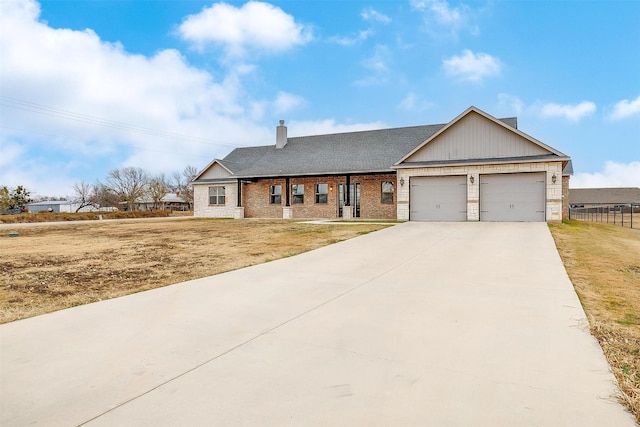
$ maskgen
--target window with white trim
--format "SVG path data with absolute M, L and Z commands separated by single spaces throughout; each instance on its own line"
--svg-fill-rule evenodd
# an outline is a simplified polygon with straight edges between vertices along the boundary
M 270 188 L 270 204 L 281 204 L 282 186 L 283 185 L 271 185 Z
M 382 182 L 381 187 L 381 203 L 384 204 L 393 204 L 394 202 L 394 183 L 392 182 Z
M 226 200 L 225 193 L 225 186 L 210 186 L 209 189 L 209 205 L 225 205 Z
M 295 204 L 303 204 L 304 202 L 304 184 L 293 184 L 292 187 L 292 203 Z
M 315 187 L 315 203 L 318 204 L 324 204 L 328 203 L 328 184 L 316 184 Z

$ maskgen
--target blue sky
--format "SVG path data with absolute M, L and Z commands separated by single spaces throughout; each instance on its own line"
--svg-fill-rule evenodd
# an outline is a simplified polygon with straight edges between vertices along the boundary
M 472 104 L 497 117 L 518 116 L 520 130 L 571 156 L 575 171 L 571 187 L 640 186 L 640 1 L 514 1 L 460 2 L 437 0 L 377 1 L 280 1 L 264 2 L 158 1 L 0 0 L 0 185 L 24 185 L 38 196 L 71 196 L 73 182 L 103 180 L 110 169 L 132 165 L 169 176 L 190 164 L 200 169 L 238 146 L 274 144 L 277 120 L 284 119 L 292 136 L 449 122 Z

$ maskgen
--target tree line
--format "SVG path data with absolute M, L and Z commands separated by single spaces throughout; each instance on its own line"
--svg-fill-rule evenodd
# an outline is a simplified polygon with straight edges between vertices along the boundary
M 84 181 L 77 182 L 72 186 L 73 194 L 70 200 L 78 205 L 76 212 L 88 207 L 96 208 L 117 207 L 124 203 L 128 210 L 133 210 L 140 199 L 151 200 L 155 208 L 161 207 L 161 200 L 168 192 L 174 192 L 186 202 L 191 210 L 193 203 L 193 189 L 191 182 L 196 176 L 198 172 L 194 166 L 188 165 L 180 172 L 175 172 L 169 179 L 163 174 L 153 175 L 144 169 L 137 167 L 123 167 L 110 170 L 104 180 L 91 183 Z M 25 209 L 26 205 L 32 202 L 29 191 L 21 185 L 13 189 L 3 186 L 0 190 L 0 211 Z

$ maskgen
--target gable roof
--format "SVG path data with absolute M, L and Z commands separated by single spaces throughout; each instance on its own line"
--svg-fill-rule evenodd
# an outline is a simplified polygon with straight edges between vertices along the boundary
M 465 120 L 466 118 L 476 114 L 494 124 L 498 127 L 507 131 L 507 134 L 516 134 L 523 143 L 528 145 L 532 148 L 526 153 L 522 153 L 511 157 L 502 155 L 498 155 L 497 151 L 491 155 L 479 156 L 456 158 L 446 158 L 434 159 L 430 162 L 419 162 L 422 163 L 431 163 L 456 162 L 467 163 L 471 161 L 482 160 L 494 162 L 495 161 L 512 159 L 513 160 L 523 160 L 526 158 L 533 160 L 537 159 L 542 159 L 549 156 L 554 157 L 560 157 L 564 160 L 568 161 L 569 157 L 557 150 L 518 130 L 517 127 L 511 127 L 503 120 L 498 119 L 473 106 L 466 110 L 409 152 L 393 165 L 397 167 L 405 163 L 416 163 L 411 161 L 411 157 L 422 151 L 428 149 L 429 144 L 433 144 L 448 131 Z
M 569 189 L 569 203 L 573 205 L 578 204 L 582 204 L 586 205 L 591 204 L 617 204 L 640 203 L 640 188 L 636 187 L 632 187 L 628 188 L 587 188 Z
M 391 166 L 399 158 L 433 134 L 444 124 L 388 129 L 288 138 L 287 143 L 282 149 L 276 149 L 274 145 L 266 146 L 237 148 L 219 162 L 238 177 L 254 177 L 312 175 L 346 173 L 392 172 Z
M 397 167 L 393 166 L 441 133 L 471 111 L 475 111 L 503 127 L 519 134 L 554 153 L 566 157 L 561 153 L 522 133 L 517 130 L 517 118 L 496 119 L 472 107 L 449 123 L 321 135 L 286 138 L 288 143 L 279 149 L 274 145 L 236 148 L 223 159 L 215 159 L 199 173 L 194 182 L 212 182 L 254 178 L 372 173 L 393 173 Z

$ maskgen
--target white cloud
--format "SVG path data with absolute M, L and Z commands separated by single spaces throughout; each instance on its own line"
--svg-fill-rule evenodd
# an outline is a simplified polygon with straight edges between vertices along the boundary
M 430 0 L 422 1 L 424 0 L 412 0 L 411 4 L 416 10 L 425 11 L 429 11 L 433 13 L 438 22 L 449 25 L 459 25 L 463 19 L 463 7 L 452 8 L 446 1 Z
M 463 29 L 467 29 L 472 35 L 479 35 L 479 29 L 477 25 L 470 23 L 473 19 L 473 14 L 471 9 L 467 5 L 463 4 L 453 7 L 445 0 L 411 0 L 411 6 L 413 9 L 423 13 L 425 22 L 425 30 L 435 36 L 442 36 L 442 30 L 446 30 L 450 36 L 457 37 L 458 33 Z
M 628 163 L 620 163 L 612 161 L 606 161 L 603 171 L 592 173 L 583 172 L 581 173 L 575 173 L 570 180 L 570 188 L 601 188 L 624 187 L 640 187 L 640 161 L 635 161 Z
M 243 56 L 247 51 L 274 52 L 281 52 L 296 46 L 304 44 L 312 40 L 312 34 L 310 28 L 295 21 L 293 17 L 277 7 L 267 3 L 251 1 L 238 8 L 227 3 L 217 3 L 203 9 L 200 13 L 191 15 L 184 19 L 178 30 L 181 37 L 195 45 L 199 50 L 210 44 L 222 45 L 231 56 Z
M 370 7 L 365 9 L 361 12 L 361 16 L 363 20 L 370 21 L 375 21 L 384 24 L 388 24 L 391 22 L 391 18 L 381 13 Z
M 612 120 L 622 120 L 635 115 L 640 115 L 640 95 L 635 99 L 630 101 L 626 99 L 619 102 L 615 104 L 613 111 L 609 117 Z
M 388 74 L 390 70 L 389 64 L 391 61 L 392 56 L 388 46 L 383 45 L 376 46 L 374 54 L 362 62 L 363 67 L 370 73 L 368 75 L 354 82 L 354 85 L 359 86 L 370 86 L 383 84 L 388 81 Z
M 340 37 L 341 36 L 331 37 L 329 40 L 333 42 L 342 46 L 352 46 L 362 42 L 368 39 L 373 33 L 373 31 L 369 29 L 370 30 L 365 30 L 359 31 L 356 35 Z
M 304 98 L 299 96 L 281 91 L 282 92 L 278 92 L 277 96 L 273 104 L 274 110 L 277 114 L 289 112 L 294 109 L 302 106 L 305 102 Z
M 413 92 L 409 92 L 398 105 L 397 108 L 404 111 L 422 111 L 432 107 L 433 103 L 423 100 Z
M 504 93 L 498 94 L 498 108 L 500 111 L 504 111 L 508 114 L 520 114 L 526 109 L 525 104 L 519 97 Z
M 129 165 L 143 167 L 154 173 L 180 170 L 190 163 L 200 168 L 214 157 L 226 154 L 234 145 L 272 143 L 272 128 L 258 125 L 249 115 L 253 101 L 245 94 L 242 78 L 253 71 L 253 66 L 239 65 L 217 80 L 209 73 L 191 66 L 177 50 L 163 50 L 151 57 L 128 53 L 122 45 L 104 42 L 92 30 L 78 31 L 52 28 L 38 20 L 39 8 L 36 2 L 27 0 L 13 1 L 3 0 L 0 4 L 3 19 L 0 28 L 0 85 L 3 97 L 0 137 L 0 159 L 11 155 L 12 163 L 1 167 L 0 180 L 4 185 L 15 185 L 30 181 L 42 193 L 60 194 L 65 192 L 53 186 L 62 185 L 64 176 L 78 176 L 82 173 L 93 173 L 96 180 L 104 177 L 104 169 Z M 18 152 L 10 148 L 19 143 L 25 150 Z M 284 96 L 278 103 L 285 106 Z
M 448 75 L 453 77 L 474 82 L 478 82 L 487 77 L 497 76 L 501 74 L 502 66 L 501 61 L 497 58 L 485 53 L 474 53 L 466 48 L 461 55 L 452 57 L 443 61 L 443 69 Z
M 571 121 L 577 122 L 578 121 L 586 116 L 593 114 L 596 110 L 596 104 L 590 101 L 584 101 L 574 105 L 564 105 L 553 103 L 548 103 L 541 106 L 541 114 L 545 117 L 561 117 Z
M 385 127 L 385 123 L 379 122 L 344 124 L 336 123 L 335 119 L 324 119 L 326 120 L 310 121 L 294 121 L 287 125 L 288 127 L 288 136 L 298 136 L 317 135 L 341 133 L 360 131 L 367 130 L 381 129 Z

